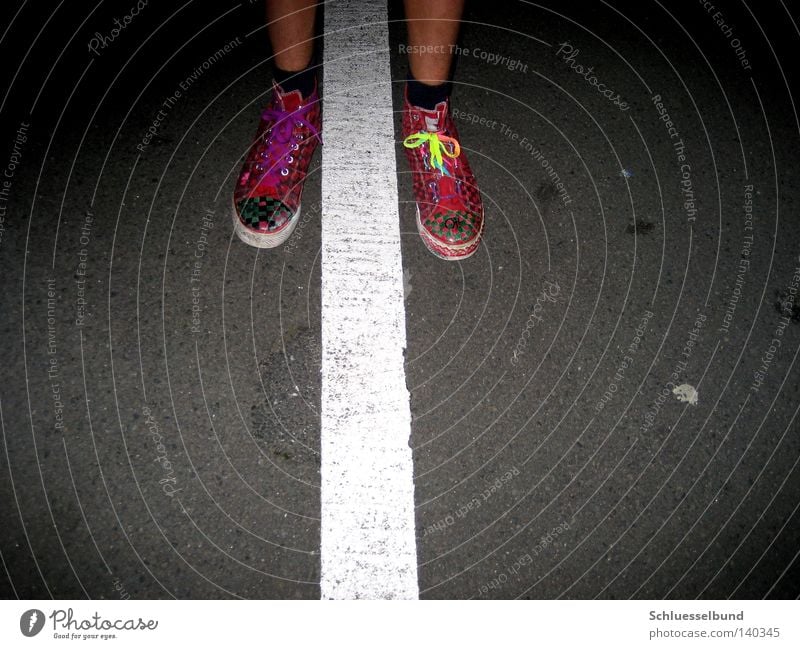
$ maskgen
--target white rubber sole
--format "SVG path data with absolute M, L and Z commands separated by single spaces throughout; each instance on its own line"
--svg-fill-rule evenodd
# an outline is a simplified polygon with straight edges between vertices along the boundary
M 256 232 L 242 223 L 239 217 L 236 209 L 235 202 L 232 201 L 232 216 L 235 232 L 241 241 L 251 246 L 264 249 L 277 247 L 284 243 L 291 235 L 299 222 L 301 214 L 301 206 L 299 203 L 297 210 L 290 221 L 280 232 L 273 234 Z

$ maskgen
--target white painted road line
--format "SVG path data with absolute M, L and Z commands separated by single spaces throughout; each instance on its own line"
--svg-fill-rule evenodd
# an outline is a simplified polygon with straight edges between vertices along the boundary
M 322 313 L 321 478 L 321 598 L 326 599 L 415 599 L 419 597 L 415 532 L 413 470 L 410 446 L 410 408 L 404 373 L 405 323 L 386 2 L 332 1 L 325 5 L 324 86 L 322 171 Z

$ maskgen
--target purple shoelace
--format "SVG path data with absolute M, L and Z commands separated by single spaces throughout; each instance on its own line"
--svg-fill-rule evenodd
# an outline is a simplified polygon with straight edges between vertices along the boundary
M 257 169 L 266 171 L 264 178 L 273 182 L 277 180 L 276 175 L 289 176 L 288 165 L 294 162 L 294 157 L 304 139 L 304 135 L 299 133 L 295 136 L 293 128 L 306 128 L 321 142 L 321 138 L 318 130 L 307 118 L 308 113 L 314 105 L 310 104 L 299 107 L 293 111 L 289 111 L 272 108 L 265 109 L 262 113 L 262 119 L 271 124 L 269 131 L 265 135 L 264 145 L 259 153 L 260 157 L 265 160 L 266 166 L 257 165 Z M 276 146 L 269 147 L 270 143 Z

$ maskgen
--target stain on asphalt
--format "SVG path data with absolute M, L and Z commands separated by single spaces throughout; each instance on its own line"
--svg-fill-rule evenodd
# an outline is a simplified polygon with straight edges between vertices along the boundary
M 800 323 L 800 301 L 794 301 L 788 292 L 784 292 L 774 291 L 777 299 L 774 305 L 776 311 L 781 315 L 790 317 L 791 322 Z
M 629 223 L 626 228 L 626 232 L 630 234 L 634 234 L 637 232 L 641 234 L 648 234 L 655 229 L 655 224 L 651 222 L 646 221 L 642 219 L 638 219 Z
M 284 348 L 269 355 L 258 365 L 264 390 L 264 401 L 252 407 L 253 434 L 257 441 L 272 457 L 276 465 L 287 464 L 286 469 L 297 475 L 298 468 L 309 475 L 303 476 L 316 482 L 311 473 L 318 474 L 320 459 L 320 383 L 321 353 L 319 333 L 303 327 L 284 339 Z
M 548 182 L 542 184 L 535 190 L 534 195 L 537 199 L 543 203 L 549 203 L 557 196 L 558 192 L 554 184 Z

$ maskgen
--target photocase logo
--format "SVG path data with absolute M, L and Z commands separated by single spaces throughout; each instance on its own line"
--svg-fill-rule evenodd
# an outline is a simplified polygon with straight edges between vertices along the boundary
M 30 609 L 22 614 L 20 621 L 20 629 L 23 635 L 27 637 L 32 637 L 37 635 L 43 628 L 45 621 L 45 615 L 41 610 L 35 609 Z

